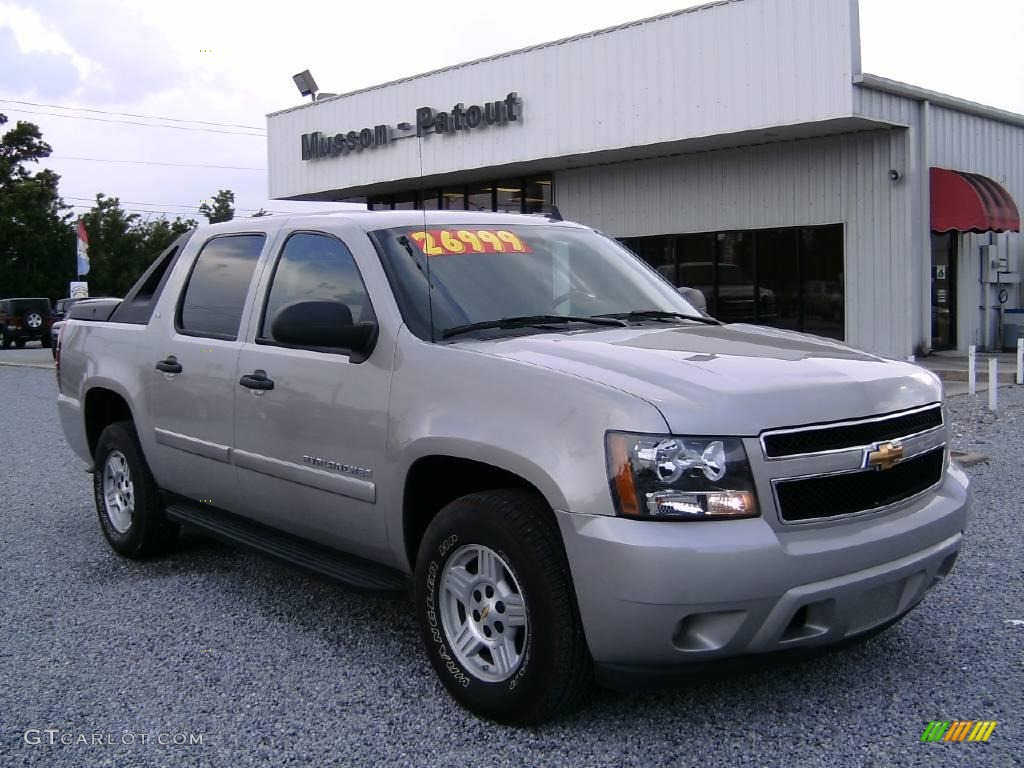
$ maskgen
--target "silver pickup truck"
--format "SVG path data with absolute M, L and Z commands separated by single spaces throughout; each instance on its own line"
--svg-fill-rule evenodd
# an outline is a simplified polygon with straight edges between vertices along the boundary
M 356 212 L 262 218 L 201 227 L 183 236 L 158 258 L 125 298 L 65 324 L 59 342 L 59 412 L 68 441 L 92 471 L 99 523 L 113 550 L 133 559 L 166 551 L 182 524 L 269 553 L 367 590 L 411 593 L 426 652 L 450 694 L 475 713 L 503 722 L 536 722 L 572 708 L 594 680 L 615 687 L 664 680 L 728 657 L 815 647 L 869 636 L 905 616 L 954 566 L 968 518 L 968 478 L 950 459 L 949 432 L 939 380 L 920 367 L 871 355 L 829 340 L 769 328 L 718 323 L 617 242 L 588 228 L 546 217 L 435 211 Z

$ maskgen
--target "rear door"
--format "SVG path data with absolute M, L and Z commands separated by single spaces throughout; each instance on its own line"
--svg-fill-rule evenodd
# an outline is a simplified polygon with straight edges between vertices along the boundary
M 156 332 L 151 336 L 150 359 L 146 361 L 147 401 L 154 443 L 150 464 L 161 488 L 225 509 L 238 509 L 241 501 L 234 470 L 230 463 L 233 426 L 233 402 L 237 388 L 235 372 L 241 343 L 239 336 L 250 311 L 248 297 L 256 282 L 261 256 L 268 244 L 265 233 L 234 233 L 210 237 L 202 245 L 172 311 L 175 316 L 150 325 Z
M 353 363 L 347 351 L 284 346 L 273 337 L 272 324 L 277 312 L 294 301 L 325 300 L 345 303 L 357 324 L 377 319 L 349 241 L 360 237 L 367 251 L 370 247 L 364 232 L 339 228 L 328 231 L 298 230 L 282 232 L 274 263 L 265 270 L 265 288 L 260 314 L 251 325 L 252 341 L 241 348 L 236 372 L 234 460 L 245 497 L 247 514 L 262 522 L 368 558 L 382 560 L 391 556 L 386 543 L 385 519 L 377 507 L 377 481 L 386 453 L 387 408 L 393 353 L 381 339 L 368 359 Z M 240 382 L 260 370 L 273 384 L 273 389 L 248 389 Z

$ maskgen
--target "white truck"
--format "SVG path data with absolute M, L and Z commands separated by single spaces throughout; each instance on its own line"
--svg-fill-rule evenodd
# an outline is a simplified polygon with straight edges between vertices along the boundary
M 659 681 L 727 657 L 821 646 L 869 636 L 905 616 L 954 566 L 968 520 L 968 478 L 950 459 L 949 433 L 939 380 L 920 367 L 871 355 L 836 342 L 770 328 L 720 323 L 695 308 L 671 284 L 615 241 L 583 226 L 544 217 L 461 212 L 362 212 L 264 217 L 198 228 L 163 253 L 123 300 L 97 304 L 87 319 L 68 319 L 59 339 L 59 412 L 69 442 L 93 473 L 98 520 L 111 547 L 125 557 L 144 557 L 170 548 L 184 524 L 327 574 L 362 589 L 410 592 L 427 654 L 450 694 L 476 714 L 508 723 L 538 722 L 571 708 L 593 680 L 613 686 Z

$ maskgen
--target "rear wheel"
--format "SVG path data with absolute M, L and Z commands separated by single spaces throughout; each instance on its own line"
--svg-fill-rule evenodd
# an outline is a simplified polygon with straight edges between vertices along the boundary
M 12 343 L 12 339 L 5 334 L 0 337 L 0 348 L 5 349 L 9 349 Z
M 166 520 L 158 489 L 146 463 L 132 421 L 123 421 L 109 425 L 101 434 L 95 451 L 94 494 L 96 507 L 102 531 L 110 546 L 118 553 L 130 558 L 143 558 L 166 550 L 175 542 L 179 526 Z
M 22 339 L 18 339 L 14 341 L 16 348 L 21 349 L 23 349 L 26 345 L 26 340 Z
M 40 341 L 42 348 L 52 348 L 52 340 L 48 331 L 40 338 Z
M 37 311 L 28 311 L 23 317 L 23 326 L 31 332 L 35 332 L 41 329 L 44 321 L 42 314 Z
M 566 556 L 550 509 L 534 495 L 517 489 L 469 494 L 447 505 L 429 525 L 421 545 L 416 570 L 416 602 L 422 637 L 432 664 L 450 694 L 473 713 L 498 721 L 523 724 L 540 722 L 565 712 L 575 706 L 591 684 L 593 667 L 585 641 Z

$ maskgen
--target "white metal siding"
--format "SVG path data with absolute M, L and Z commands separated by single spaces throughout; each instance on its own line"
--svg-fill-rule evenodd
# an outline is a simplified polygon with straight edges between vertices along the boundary
M 915 271 L 910 239 L 911 192 L 909 186 L 888 181 L 888 170 L 906 164 L 906 130 L 880 131 L 651 160 L 574 169 L 555 174 L 555 195 L 564 217 L 583 222 L 616 237 L 841 223 L 845 225 L 845 289 L 848 342 L 875 351 L 902 356 L 912 353 L 917 325 L 913 298 Z
M 929 122 L 927 156 L 929 165 L 986 175 L 1003 185 L 1014 199 L 1019 210 L 1024 210 L 1024 127 L 933 104 L 929 108 Z M 994 240 L 1003 242 L 1009 251 L 1011 262 L 1019 271 L 1024 263 L 1024 236 L 1017 234 L 987 235 L 965 234 L 961 240 L 957 285 L 957 342 L 960 349 L 985 342 L 980 307 L 985 301 L 979 280 L 980 259 L 979 246 Z M 921 106 L 916 99 L 857 86 L 853 94 L 855 114 L 911 126 L 909 136 L 916 156 L 921 127 Z M 1007 285 L 1010 295 L 1009 307 L 1024 307 L 1024 296 L 1019 285 Z M 928 225 L 915 219 L 913 236 L 915 253 L 921 253 L 921 235 Z M 914 301 L 930 303 L 931 299 L 919 288 Z M 995 340 L 996 313 L 990 311 L 991 339 Z M 990 304 L 994 305 L 997 292 L 990 288 Z M 916 174 L 916 164 L 910 163 L 909 169 Z M 907 183 L 917 183 L 917 179 L 910 177 Z M 922 329 L 919 334 L 930 333 L 930 329 Z M 919 271 L 922 281 L 925 275 Z
M 412 121 L 420 105 L 448 111 L 454 103 L 481 104 L 517 91 L 524 102 L 522 123 L 482 128 L 449 136 L 430 136 L 422 141 L 422 174 L 430 175 L 764 128 L 850 116 L 854 26 L 851 20 L 851 0 L 728 0 L 720 3 L 439 71 L 271 115 L 268 119 L 270 197 L 276 198 L 419 177 L 421 163 L 416 139 L 407 139 L 342 157 L 302 162 L 299 136 L 316 130 L 330 135 L 377 124 Z
M 1000 183 L 1013 197 L 1020 212 L 1024 203 L 1024 128 L 940 107 L 931 107 L 930 153 L 933 165 L 983 174 Z M 964 236 L 958 266 L 958 346 L 963 349 L 969 344 L 984 344 L 984 292 L 979 282 L 981 260 L 979 249 L 981 245 L 1002 240 L 1010 253 L 1011 264 L 1017 265 L 1018 273 L 1024 260 L 1024 238 L 1020 234 L 984 235 L 969 234 Z M 998 317 L 994 310 L 998 301 L 998 289 L 989 287 L 989 342 L 997 345 Z M 1020 283 L 1004 285 L 1009 294 L 1008 309 L 1024 306 Z

